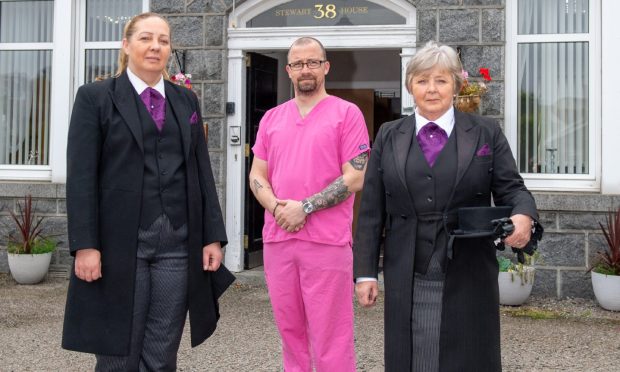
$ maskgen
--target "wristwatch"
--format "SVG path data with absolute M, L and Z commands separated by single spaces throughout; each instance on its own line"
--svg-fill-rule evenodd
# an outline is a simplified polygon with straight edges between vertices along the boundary
M 305 199 L 303 200 L 302 201 L 302 205 L 303 211 L 307 214 L 311 214 L 314 210 L 314 205 L 309 201 Z

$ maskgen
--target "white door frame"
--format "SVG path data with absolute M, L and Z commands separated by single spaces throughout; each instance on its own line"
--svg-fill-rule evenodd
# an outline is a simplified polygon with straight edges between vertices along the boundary
M 229 17 L 228 40 L 228 90 L 227 101 L 234 103 L 235 112 L 227 117 L 226 159 L 226 227 L 229 241 L 226 249 L 225 264 L 228 269 L 235 272 L 242 271 L 244 266 L 244 192 L 246 183 L 245 168 L 245 120 L 246 73 L 245 58 L 245 51 L 278 50 L 287 50 L 294 40 L 303 36 L 312 36 L 320 40 L 328 50 L 357 49 L 401 49 L 401 81 L 404 82 L 405 66 L 415 51 L 416 41 L 416 10 L 411 4 L 403 0 L 369 0 L 406 17 L 406 25 L 304 27 L 245 28 L 246 22 L 260 13 L 290 0 L 249 0 L 233 11 Z M 409 94 L 402 94 L 401 98 L 403 113 L 410 113 L 413 109 L 413 102 Z M 232 135 L 239 136 L 236 143 L 232 143 Z M 402 91 L 406 93 L 406 88 L 402 84 Z

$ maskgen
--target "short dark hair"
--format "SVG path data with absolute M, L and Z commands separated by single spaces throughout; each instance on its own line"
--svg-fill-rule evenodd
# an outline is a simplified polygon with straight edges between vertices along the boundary
M 322 52 L 322 57 L 325 61 L 326 57 L 326 51 L 323 45 L 318 39 L 311 37 L 301 37 L 294 41 L 290 47 L 289 50 L 287 54 L 287 60 L 293 47 L 298 46 L 306 45 L 309 44 L 314 43 L 318 44 Z

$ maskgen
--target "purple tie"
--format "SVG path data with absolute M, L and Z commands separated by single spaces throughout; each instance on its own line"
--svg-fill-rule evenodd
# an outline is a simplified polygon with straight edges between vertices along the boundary
M 165 98 L 156 90 L 148 86 L 140 95 L 141 98 L 157 127 L 159 132 L 161 132 L 163 128 L 165 120 Z
M 429 122 L 421 128 L 417 135 L 417 139 L 420 146 L 429 165 L 432 167 L 437 157 L 446 143 L 448 139 L 447 133 L 434 122 Z

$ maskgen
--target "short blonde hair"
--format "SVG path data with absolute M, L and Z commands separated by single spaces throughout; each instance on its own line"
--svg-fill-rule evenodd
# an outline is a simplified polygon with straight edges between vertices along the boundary
M 434 68 L 438 67 L 447 71 L 451 74 L 454 80 L 455 89 L 454 93 L 457 94 L 460 90 L 463 83 L 462 66 L 457 53 L 452 47 L 434 42 L 430 40 L 422 49 L 418 50 L 408 63 L 406 69 L 406 86 L 410 94 L 410 85 L 414 76 L 421 74 Z

